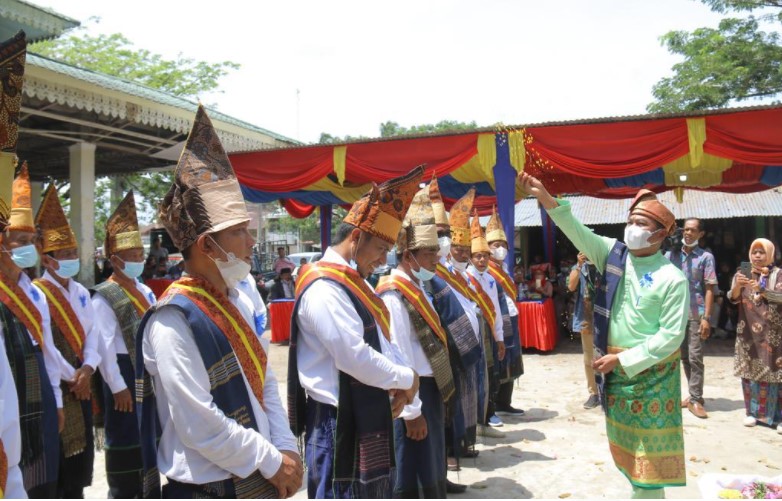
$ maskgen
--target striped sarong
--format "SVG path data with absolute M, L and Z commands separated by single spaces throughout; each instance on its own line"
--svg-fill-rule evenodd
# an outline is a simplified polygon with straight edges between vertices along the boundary
M 670 486 L 682 486 L 686 484 L 685 472 L 684 446 L 680 400 L 680 352 L 677 350 L 667 358 L 632 378 L 628 377 L 620 365 L 607 375 L 605 388 L 607 401 L 606 426 L 610 449 L 616 466 L 635 487 L 655 489 Z M 608 347 L 608 353 L 618 353 L 623 349 Z

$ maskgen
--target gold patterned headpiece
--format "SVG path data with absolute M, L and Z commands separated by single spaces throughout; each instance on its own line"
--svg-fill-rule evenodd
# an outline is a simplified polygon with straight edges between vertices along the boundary
M 438 225 L 443 225 L 449 228 L 449 223 L 444 203 L 439 189 L 439 185 L 435 173 L 433 173 L 431 181 L 429 185 L 429 196 L 434 214 L 435 222 Z
M 475 195 L 475 188 L 471 187 L 466 194 L 451 207 L 450 216 L 450 221 L 452 245 L 466 247 L 471 247 L 470 228 L 470 214 L 472 210 L 472 206 Z
M 0 197 L 0 233 L 4 232 L 8 225 L 8 221 L 10 214 L 10 209 L 4 200 Z
M 12 189 L 12 199 L 8 230 L 35 233 L 32 207 L 31 200 L 31 187 L 28 168 L 25 162 L 13 182 Z
M 437 227 L 435 221 L 435 216 L 430 199 L 430 185 L 419 190 L 415 195 L 406 216 L 405 217 L 397 241 L 397 248 L 399 253 L 405 250 L 414 250 L 426 248 L 439 248 L 438 244 Z
M 17 163 L 16 152 L 18 137 L 18 124 L 22 95 L 23 80 L 25 67 L 27 40 L 24 31 L 20 31 L 10 39 L 0 43 L 0 197 L 8 203 L 12 201 L 12 195 L 11 188 Z
M 35 219 L 36 225 L 41 232 L 42 252 L 46 253 L 60 250 L 77 249 L 78 247 L 76 239 L 63 210 L 54 184 L 50 184 L 45 193 L 42 202 Z
M 506 235 L 503 228 L 502 223 L 496 211 L 496 207 L 493 207 L 493 213 L 486 226 L 486 240 L 490 243 L 496 241 L 508 242 Z
M 206 233 L 213 233 L 250 220 L 240 186 L 227 155 L 203 106 L 199 104 L 196 116 L 185 146 L 176 168 L 174 183 L 169 190 L 159 208 L 159 217 L 178 249 L 185 249 L 191 246 L 198 237 Z
M 421 181 L 424 170 L 423 164 L 413 169 L 407 174 L 387 181 L 378 186 L 373 183 L 371 190 L 354 203 L 350 211 L 343 221 L 356 227 L 391 244 L 395 244 L 404 218 Z
M 138 224 L 135 200 L 133 191 L 131 190 L 120 203 L 112 215 L 108 219 L 106 227 L 106 238 L 104 248 L 107 258 L 117 252 L 130 249 L 143 249 L 143 245 L 140 234 Z
M 471 253 L 473 254 L 481 252 L 489 252 L 490 249 L 482 227 L 481 227 L 477 210 L 475 210 L 473 216 L 471 224 Z

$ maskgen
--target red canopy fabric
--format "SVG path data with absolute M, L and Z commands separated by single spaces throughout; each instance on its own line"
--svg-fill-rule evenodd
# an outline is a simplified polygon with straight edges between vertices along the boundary
M 302 219 L 307 217 L 313 213 L 316 207 L 314 206 L 291 199 L 281 199 L 280 203 L 293 218 Z
M 780 127 L 782 123 L 782 109 L 771 109 L 758 111 L 721 115 L 709 116 L 706 121 L 707 127 L 707 139 L 704 145 L 704 152 L 718 156 L 732 159 L 737 162 L 762 165 L 782 165 L 782 150 L 780 146 L 782 142 Z
M 639 174 L 658 168 L 688 153 L 687 125 L 685 119 L 667 119 L 646 121 L 603 123 L 533 128 L 526 129 L 532 140 L 527 150 L 559 171 L 584 177 L 597 178 L 628 176 Z

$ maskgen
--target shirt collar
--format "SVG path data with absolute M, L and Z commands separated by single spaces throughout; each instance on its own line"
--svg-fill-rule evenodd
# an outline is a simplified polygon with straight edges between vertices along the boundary
M 48 271 L 50 270 L 46 270 L 41 278 L 47 280 L 63 291 L 67 294 L 69 289 L 65 289 L 53 275 Z

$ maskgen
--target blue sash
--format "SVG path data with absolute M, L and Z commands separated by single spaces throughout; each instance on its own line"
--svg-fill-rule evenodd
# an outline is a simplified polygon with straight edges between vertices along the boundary
M 624 243 L 617 241 L 609 252 L 603 274 L 598 276 L 598 281 L 596 285 L 594 305 L 594 358 L 600 358 L 608 353 L 608 340 L 611 310 L 618 286 L 623 278 L 625 270 L 628 250 Z M 595 376 L 603 409 L 607 409 L 605 390 L 605 376 L 595 370 Z
M 346 373 L 340 371 L 336 428 L 334 432 L 332 481 L 330 490 L 327 482 L 326 490 L 342 493 L 348 493 L 355 498 L 387 498 L 391 496 L 395 464 L 393 426 L 388 391 L 366 385 Z M 378 328 L 373 315 L 347 286 L 330 277 L 318 277 L 298 292 L 292 318 L 288 370 L 288 415 L 292 431 L 298 438 L 304 433 L 306 426 L 306 409 L 308 404 L 305 392 L 299 381 L 297 358 L 297 348 L 300 331 L 298 326 L 297 317 L 301 299 L 312 284 L 319 280 L 327 280 L 343 289 L 350 299 L 363 324 L 363 339 L 372 349 L 381 352 Z M 315 469 L 316 465 L 307 465 L 308 468 Z
M 241 370 L 230 343 L 214 322 L 188 298 L 181 294 L 167 296 L 147 311 L 139 326 L 136 338 L 136 398 L 139 403 L 138 412 L 144 474 L 144 497 L 160 497 L 159 472 L 157 466 L 157 439 L 160 434 L 155 395 L 152 391 L 151 376 L 145 369 L 142 350 L 145 327 L 151 315 L 162 307 L 174 307 L 183 313 L 192 333 L 211 383 L 210 393 L 216 406 L 225 414 L 246 428 L 258 431 L 258 427 Z M 233 478 L 237 497 L 269 497 L 276 497 L 276 489 L 269 489 L 270 485 L 257 471 L 246 479 Z

